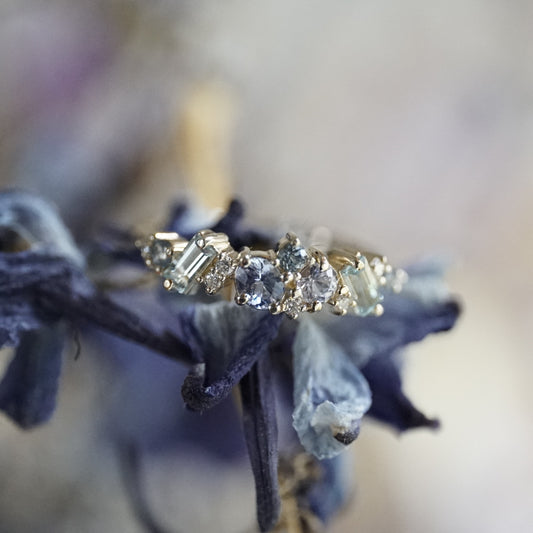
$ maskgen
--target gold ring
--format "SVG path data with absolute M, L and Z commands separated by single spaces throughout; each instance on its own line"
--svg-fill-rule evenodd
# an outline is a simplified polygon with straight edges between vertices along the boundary
M 407 279 L 406 272 L 389 264 L 386 256 L 360 251 L 347 246 L 333 246 L 326 252 L 312 246 L 306 248 L 294 233 L 289 233 L 278 242 L 275 250 L 253 250 L 245 248 L 238 252 L 233 249 L 226 234 L 203 229 L 188 240 L 175 233 L 156 233 L 136 243 L 147 266 L 164 278 L 163 285 L 167 290 L 185 294 L 195 293 L 201 286 L 209 294 L 216 294 L 224 287 L 232 287 L 234 301 L 240 305 L 246 305 L 256 309 L 267 309 L 273 314 L 284 313 L 291 318 L 297 318 L 301 312 L 318 312 L 326 305 L 337 315 L 378 316 L 384 312 L 382 301 L 387 290 L 400 292 Z

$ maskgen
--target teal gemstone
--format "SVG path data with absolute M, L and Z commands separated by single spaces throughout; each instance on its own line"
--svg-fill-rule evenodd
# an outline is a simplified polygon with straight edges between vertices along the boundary
M 145 245 L 142 251 L 142 255 L 145 260 L 148 259 L 150 262 L 150 266 L 155 269 L 163 269 L 169 266 L 172 260 L 172 252 L 171 254 L 172 245 L 169 241 L 165 240 L 154 239 L 154 240 Z
M 280 248 L 277 255 L 281 268 L 285 271 L 294 273 L 300 271 L 307 263 L 309 257 L 305 248 L 288 242 Z
M 340 272 L 341 277 L 344 283 L 348 288 L 357 305 L 353 312 L 360 316 L 366 316 L 372 313 L 383 297 L 379 289 L 380 287 L 378 280 L 369 265 L 366 257 L 361 256 L 360 260 L 363 264 L 363 268 L 359 269 L 350 265 L 345 266 Z

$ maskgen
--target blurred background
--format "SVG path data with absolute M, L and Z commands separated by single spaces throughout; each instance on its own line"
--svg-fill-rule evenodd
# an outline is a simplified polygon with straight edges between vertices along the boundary
M 533 531 L 533 452 L 531 321 L 533 314 L 533 55 L 533 3 L 525 1 L 452 0 L 437 5 L 422 1 L 286 0 L 282 2 L 134 0 L 71 1 L 0 0 L 0 185 L 28 187 L 54 201 L 79 240 L 105 221 L 148 231 L 158 227 L 172 202 L 186 195 L 209 214 L 225 208 L 230 197 L 242 198 L 248 208 L 248 220 L 259 225 L 327 226 L 343 237 L 369 243 L 401 265 L 433 253 L 450 259 L 449 285 L 464 303 L 464 314 L 453 333 L 432 338 L 410 349 L 405 370 L 406 389 L 418 407 L 442 419 L 442 429 L 435 433 L 418 430 L 400 437 L 369 421 L 351 450 L 357 484 L 355 499 L 330 528 L 332 532 L 493 533 Z M 124 389 L 142 389 L 142 379 L 131 370 L 117 381 L 106 366 L 120 365 L 96 341 L 85 346 L 78 362 L 67 353 L 57 415 L 49 425 L 26 434 L 0 419 L 0 532 L 141 531 L 130 511 L 112 451 L 103 444 L 100 431 L 114 396 Z M 253 524 L 254 507 L 251 476 L 246 463 L 222 465 L 218 476 L 201 459 L 162 453 L 151 457 L 144 473 L 154 511 L 176 530 L 238 532 Z

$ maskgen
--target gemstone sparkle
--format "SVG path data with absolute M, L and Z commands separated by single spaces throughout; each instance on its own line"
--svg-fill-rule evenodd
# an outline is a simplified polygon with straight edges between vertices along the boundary
M 330 266 L 323 271 L 318 263 L 314 263 L 306 267 L 302 272 L 302 276 L 297 285 L 301 292 L 303 301 L 308 304 L 315 302 L 325 302 L 331 298 L 337 289 L 338 281 L 337 275 L 334 269 Z
M 142 254 L 145 259 L 149 259 L 152 267 L 156 269 L 163 269 L 169 266 L 172 260 L 171 246 L 172 246 L 170 242 L 166 240 L 161 240 L 155 239 L 147 244 L 142 250 Z
M 290 242 L 286 242 L 278 251 L 277 255 L 280 266 L 284 271 L 293 273 L 301 270 L 307 263 L 309 257 L 305 248 L 299 245 L 294 244 Z
M 178 258 L 168 267 L 164 271 L 163 276 L 173 282 L 172 289 L 182 294 L 187 294 L 193 291 L 197 284 L 196 278 L 206 271 L 216 257 L 217 253 L 214 247 L 206 244 L 201 234 L 196 234 L 189 242 Z
M 281 273 L 268 259 L 260 257 L 252 257 L 248 266 L 239 266 L 235 272 L 235 284 L 237 296 L 245 295 L 248 299 L 246 304 L 256 309 L 267 309 L 272 305 L 280 302 L 284 293 L 284 282 L 283 284 Z
M 303 301 L 299 298 L 295 297 L 291 297 L 284 301 L 283 310 L 289 318 L 296 319 L 301 311 L 304 309 Z
M 351 265 L 345 266 L 340 272 L 342 280 L 349 290 L 357 305 L 354 310 L 355 314 L 362 316 L 367 316 L 375 310 L 377 305 L 383 298 L 379 290 L 379 283 L 365 256 L 361 256 L 360 260 L 363 264 L 363 268 L 359 269 Z

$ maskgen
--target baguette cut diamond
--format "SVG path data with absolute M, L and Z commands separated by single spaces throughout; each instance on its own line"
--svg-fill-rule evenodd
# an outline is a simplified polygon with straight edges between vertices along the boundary
M 246 304 L 256 309 L 267 309 L 273 304 L 280 302 L 284 293 L 284 282 L 283 284 L 281 273 L 268 259 L 260 257 L 252 257 L 248 266 L 241 266 L 236 269 L 235 274 L 235 285 L 237 295 L 245 295 L 248 299 Z
M 340 272 L 342 280 L 349 290 L 357 305 L 354 309 L 355 314 L 362 316 L 366 316 L 370 314 L 375 310 L 377 305 L 383 298 L 379 290 L 379 283 L 365 256 L 361 256 L 359 261 L 363 263 L 363 268 L 359 269 L 351 265 L 345 266 Z
M 217 256 L 217 251 L 213 246 L 205 244 L 205 240 L 201 234 L 196 234 L 189 242 L 177 259 L 168 267 L 163 271 L 163 276 L 172 282 L 172 289 L 181 294 L 189 294 L 197 285 L 196 278 L 207 270 Z

